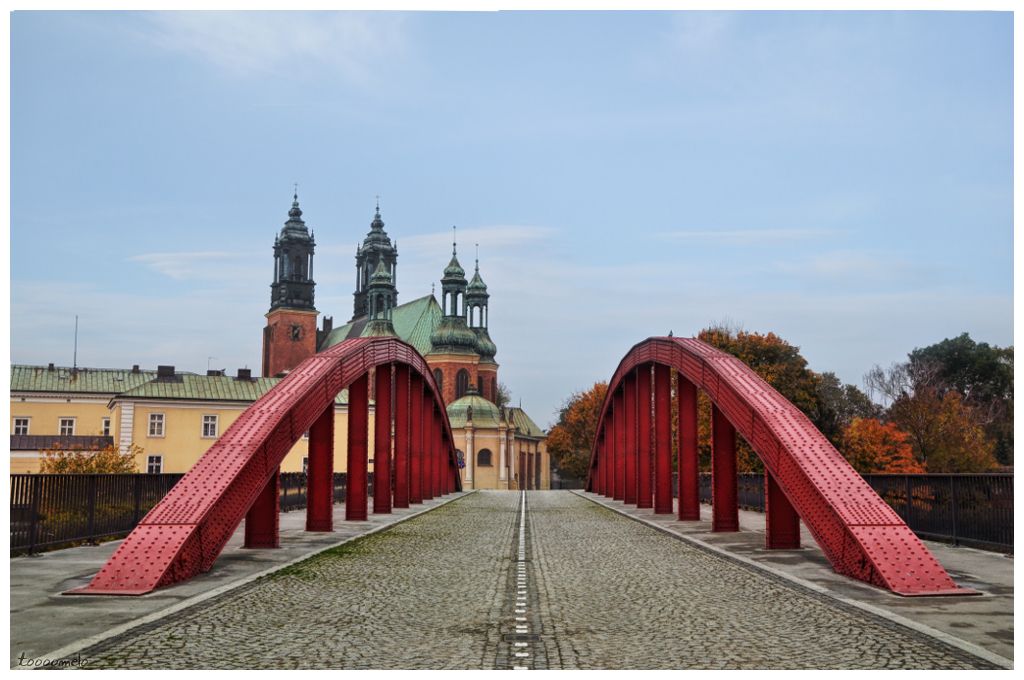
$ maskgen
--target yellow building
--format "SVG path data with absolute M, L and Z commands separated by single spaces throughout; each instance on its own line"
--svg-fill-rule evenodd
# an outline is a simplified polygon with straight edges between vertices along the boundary
M 12 366 L 11 401 L 11 472 L 39 472 L 40 450 L 51 446 L 93 448 L 115 443 L 123 453 L 134 443 L 143 449 L 135 463 L 141 473 L 186 473 L 245 409 L 280 381 L 276 378 L 253 378 L 244 368 L 234 377 L 211 371 L 207 376 L 176 372 L 172 366 L 160 366 L 157 371 L 129 370 L 23 366 Z M 347 416 L 347 390 L 343 390 L 336 400 L 335 433 L 335 471 L 344 472 L 346 468 Z M 304 471 L 307 441 L 302 437 L 280 466 L 285 473 Z M 124 385 L 122 392 L 111 390 Z M 371 406 L 370 428 L 374 420 Z
M 481 397 L 471 385 L 467 394 L 448 405 L 447 410 L 459 459 L 463 465 L 461 472 L 464 489 L 550 489 L 550 459 L 547 452 L 544 433 L 521 408 L 501 408 Z

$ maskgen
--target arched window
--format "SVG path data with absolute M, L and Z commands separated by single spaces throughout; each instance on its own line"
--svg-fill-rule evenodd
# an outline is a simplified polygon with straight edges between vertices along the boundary
M 439 369 L 435 369 L 433 373 L 434 378 L 438 391 L 443 391 L 443 372 Z
M 478 452 L 478 456 L 477 465 L 481 467 L 488 466 L 486 467 L 492 466 L 492 452 L 488 449 L 483 449 Z
M 483 376 L 478 376 L 477 386 L 477 390 L 480 395 L 484 397 L 484 380 Z
M 456 399 L 460 398 L 467 393 L 469 384 L 470 377 L 469 373 L 466 369 L 462 369 L 457 373 L 456 380 Z

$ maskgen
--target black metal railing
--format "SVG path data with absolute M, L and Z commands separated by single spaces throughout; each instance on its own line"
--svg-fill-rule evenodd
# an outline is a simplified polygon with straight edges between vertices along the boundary
M 866 474 L 862 476 L 881 498 L 886 501 L 919 537 L 989 550 L 1013 552 L 1013 475 L 1005 473 L 988 474 Z M 741 508 L 764 512 L 764 475 L 743 473 L 738 476 L 738 501 Z M 711 500 L 711 479 L 709 473 L 702 473 L 700 480 L 700 499 L 708 504 Z M 677 483 L 674 475 L 673 490 L 676 496 Z
M 11 554 L 33 553 L 66 547 L 85 542 L 97 542 L 126 536 L 181 478 L 184 474 L 11 474 L 10 506 Z M 302 473 L 281 473 L 281 511 L 300 509 L 306 507 L 306 475 Z M 334 473 L 334 503 L 345 501 L 346 487 L 346 473 Z M 369 474 L 369 490 L 372 495 L 372 473 Z
M 53 549 L 81 542 L 94 542 L 127 534 L 183 475 L 176 474 L 11 474 L 11 554 Z

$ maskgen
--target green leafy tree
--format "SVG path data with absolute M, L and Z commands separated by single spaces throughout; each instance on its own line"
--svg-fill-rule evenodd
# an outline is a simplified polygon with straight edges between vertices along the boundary
M 143 448 L 133 443 L 123 455 L 117 446 L 112 444 L 102 448 L 87 449 L 79 446 L 67 448 L 55 447 L 41 451 L 42 455 L 40 466 L 40 473 L 75 474 L 112 473 L 137 473 L 136 459 L 144 452 Z

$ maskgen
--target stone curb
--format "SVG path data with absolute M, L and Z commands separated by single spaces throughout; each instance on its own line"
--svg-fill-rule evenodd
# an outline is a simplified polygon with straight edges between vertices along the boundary
M 872 605 L 860 602 L 837 594 L 819 585 L 788 573 L 784 571 L 729 552 L 641 517 L 632 514 L 625 509 L 615 507 L 594 496 L 575 490 L 571 491 L 578 496 L 695 547 L 718 556 L 747 566 L 761 572 L 766 572 L 791 584 L 837 601 L 916 632 L 940 641 L 959 650 L 980 658 L 1003 669 L 1013 669 L 1013 661 L 979 646 L 933 628 Z
M 345 544 L 388 529 L 476 492 L 475 488 L 437 504 L 400 518 L 395 521 L 370 529 L 364 532 L 324 546 L 309 553 L 242 578 L 236 581 L 219 586 L 209 591 L 194 596 L 156 612 L 151 613 L 129 622 L 121 624 L 101 633 L 82 639 L 49 653 L 36 655 L 35 658 L 54 659 L 63 659 L 88 648 L 120 636 L 136 628 L 159 620 L 246 585 L 256 580 Z M 35 670 L 35 668 L 26 668 L 12 667 L 12 670 Z M 109 594 L 95 597 L 110 597 Z M 85 596 L 74 596 L 84 600 Z

